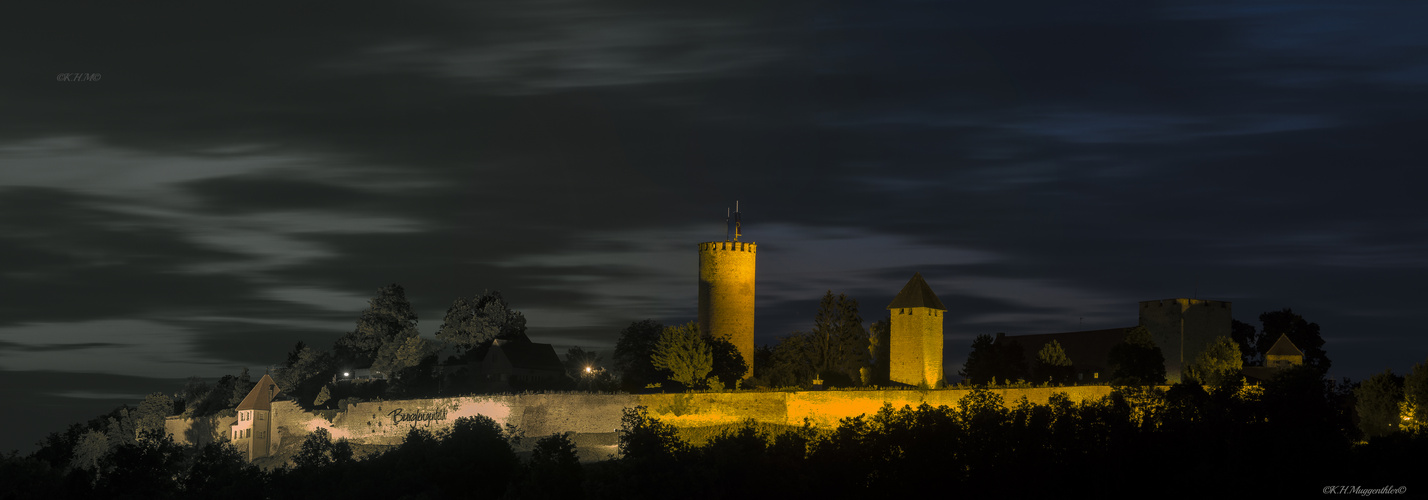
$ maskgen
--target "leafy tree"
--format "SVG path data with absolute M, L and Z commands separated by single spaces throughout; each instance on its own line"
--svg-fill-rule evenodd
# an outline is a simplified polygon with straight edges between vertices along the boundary
M 1256 349 L 1261 335 L 1257 331 L 1254 326 L 1237 320 L 1232 320 L 1231 337 L 1238 345 L 1242 353 L 1243 365 L 1248 366 L 1260 365 L 1264 362 L 1261 352 Z
M 1057 383 L 1065 383 L 1070 381 L 1074 375 L 1073 363 L 1057 340 L 1052 340 L 1037 353 L 1036 373 L 1035 377 L 1038 381 L 1047 380 Z
M 869 378 L 864 383 L 875 385 L 886 385 L 890 379 L 890 320 L 885 318 L 871 323 L 869 330 L 869 349 L 872 361 L 872 366 Z
M 164 432 L 164 424 L 166 417 L 172 414 L 174 406 L 172 399 L 167 395 L 160 393 L 152 393 L 141 402 L 135 414 L 137 431 L 141 433 L 153 431 Z
M 247 395 L 256 383 L 252 381 L 247 367 L 243 367 L 240 373 L 234 381 L 228 402 L 228 406 L 231 407 L 238 405 Z
M 992 336 L 985 334 L 981 334 L 974 339 L 967 359 L 959 373 L 968 383 L 977 384 L 988 384 L 997 373 L 997 366 L 1001 360 Z
M 1353 392 L 1356 400 L 1355 409 L 1359 418 L 1359 427 L 1367 438 L 1387 436 L 1398 430 L 1400 421 L 1399 412 L 1404 393 L 1401 381 L 1389 369 L 1372 376 L 1360 384 L 1359 388 Z
M 861 370 L 871 365 L 870 342 L 868 333 L 863 327 L 856 300 L 848 298 L 845 294 L 833 295 L 830 289 L 822 299 L 815 317 L 814 326 L 802 344 L 806 356 L 821 378 L 828 382 L 838 381 L 829 385 L 850 385 L 855 381 L 862 381 Z
M 404 341 L 409 338 L 419 336 L 417 329 L 417 316 L 405 296 L 404 290 L 400 285 L 392 284 L 378 290 L 377 295 L 369 301 L 369 306 L 360 316 L 356 323 L 356 328 L 339 339 L 335 346 L 338 357 L 343 362 L 353 363 L 354 367 L 368 367 L 377 357 L 379 351 L 387 344 Z
M 198 449 L 181 481 L 180 485 L 185 496 L 205 499 L 228 498 L 238 499 L 263 497 L 264 483 L 266 478 L 259 467 L 248 463 L 241 451 L 224 441 L 207 443 Z
M 525 339 L 526 319 L 522 313 L 511 308 L 498 291 L 488 291 L 471 298 L 460 297 L 456 299 L 446 313 L 442 326 L 438 329 L 436 337 L 463 352 L 482 346 L 494 339 Z
M 724 384 L 731 387 L 738 381 L 742 380 L 748 371 L 747 364 L 736 346 L 727 340 L 720 337 L 707 336 L 703 339 L 709 344 L 712 358 L 712 365 L 711 376 L 716 377 Z
M 804 345 L 810 342 L 809 334 L 801 332 L 794 332 L 771 347 L 765 346 L 764 349 L 768 358 L 767 362 L 755 365 L 756 370 L 762 373 L 761 378 L 769 387 L 805 387 L 817 376 L 817 372 L 811 361 L 805 354 L 809 349 Z
M 99 472 L 103 460 L 110 450 L 108 439 L 105 434 L 96 430 L 89 430 L 83 434 L 73 448 L 73 457 L 70 464 L 73 468 Z
M 1266 312 L 1260 315 L 1262 325 L 1261 334 L 1256 340 L 1255 351 L 1261 358 L 1269 350 L 1282 334 L 1285 334 L 1294 345 L 1304 352 L 1304 364 L 1315 368 L 1322 374 L 1329 370 L 1331 362 L 1323 349 L 1324 341 L 1320 333 L 1319 324 L 1307 322 L 1299 315 L 1293 313 L 1290 307 L 1282 310 Z
M 1195 362 L 1187 371 L 1192 378 L 1206 385 L 1213 386 L 1219 386 L 1240 380 L 1239 372 L 1243 369 L 1243 359 L 1238 346 L 1233 340 L 1224 336 L 1219 336 L 1212 340 L 1200 354 Z
M 711 350 L 700 334 L 697 323 L 690 322 L 685 325 L 677 327 L 666 327 L 651 356 L 651 363 L 655 368 L 667 372 L 669 379 L 691 389 L 702 387 L 713 368 L 713 360 Z
M 312 401 L 323 386 L 328 383 L 336 369 L 336 362 L 332 355 L 326 351 L 318 351 L 299 342 L 288 356 L 292 363 L 273 372 L 274 380 L 282 391 L 294 397 L 300 402 Z
M 1124 341 L 1114 346 L 1108 356 L 1112 380 L 1137 385 L 1148 385 L 1163 384 L 1165 380 L 1164 356 L 1160 348 L 1156 346 L 1150 332 L 1143 326 L 1137 326 L 1129 331 Z
M 393 376 L 398 374 L 407 369 L 418 365 L 429 356 L 433 356 L 435 350 L 431 343 L 418 336 L 414 336 L 386 343 L 378 352 L 371 367 L 374 371 Z
M 661 382 L 665 379 L 660 370 L 654 367 L 651 360 L 654 349 L 665 329 L 664 325 L 655 320 L 647 319 L 646 320 L 633 322 L 622 331 L 616 345 L 614 356 L 614 364 L 624 389 L 631 392 L 636 392 L 650 384 Z
M 664 423 L 650 416 L 645 406 L 624 409 L 621 428 L 617 433 L 618 450 L 624 459 L 648 463 L 668 463 L 687 450 L 688 445 L 678 438 L 676 429 L 672 425 Z
M 1414 364 L 1404 381 L 1404 400 L 1400 414 L 1401 419 L 1405 419 L 1402 426 L 1407 430 L 1418 432 L 1422 430 L 1428 422 L 1428 360 L 1423 363 Z
M 331 435 L 325 428 L 319 428 L 309 434 L 302 444 L 299 453 L 293 457 L 293 464 L 299 468 L 314 468 L 326 466 L 333 464 L 343 465 L 352 462 L 353 452 L 350 446 L 344 438 L 335 443 L 331 440 Z
M 568 433 L 552 434 L 537 441 L 525 470 L 516 497 L 524 498 L 579 499 L 584 497 L 584 492 L 582 487 L 583 471 L 578 459 L 575 446 Z

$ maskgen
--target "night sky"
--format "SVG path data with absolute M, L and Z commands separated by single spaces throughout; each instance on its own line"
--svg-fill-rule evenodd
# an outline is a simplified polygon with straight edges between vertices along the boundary
M 932 2 L 608 2 L 568 1 L 150 5 L 3 7 L 0 56 L 0 393 L 7 402 L 0 450 L 31 451 L 42 436 L 157 391 L 174 393 L 190 375 L 211 378 L 279 363 L 297 340 L 324 347 L 348 330 L 379 286 L 402 284 L 430 339 L 454 298 L 498 289 L 526 318 L 534 341 L 608 351 L 625 325 L 648 317 L 671 323 L 696 319 L 697 242 L 723 240 L 725 208 L 740 202 L 746 240 L 759 242 L 757 340 L 764 344 L 809 326 L 823 292 L 848 293 L 871 323 L 914 272 L 921 272 L 946 305 L 947 373 L 956 374 L 977 334 L 1029 334 L 1135 325 L 1138 301 L 1182 297 L 1232 301 L 1235 319 L 1258 325 L 1258 314 L 1287 307 L 1322 326 L 1333 377 L 1360 379 L 1389 367 L 1401 374 L 1428 354 L 1422 318 L 1428 274 L 1428 161 L 1428 2 L 1253 2 L 1218 2 Z

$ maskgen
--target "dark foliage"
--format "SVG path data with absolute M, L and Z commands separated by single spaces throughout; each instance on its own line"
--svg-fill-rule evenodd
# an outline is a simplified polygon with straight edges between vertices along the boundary
M 647 385 L 663 382 L 667 377 L 652 365 L 650 358 L 659 339 L 664 330 L 664 325 L 657 321 L 649 319 L 633 322 L 622 331 L 615 348 L 614 363 L 621 382 L 621 389 L 630 392 L 642 392 Z

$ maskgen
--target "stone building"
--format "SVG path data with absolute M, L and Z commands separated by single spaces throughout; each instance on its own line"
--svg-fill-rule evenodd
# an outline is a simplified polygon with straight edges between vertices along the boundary
M 249 461 L 257 458 L 269 456 L 272 449 L 273 439 L 272 410 L 271 403 L 281 392 L 275 382 L 269 375 L 265 374 L 237 407 L 237 420 L 230 425 L 230 438 L 233 445 L 243 452 Z
M 889 379 L 896 383 L 925 387 L 937 387 L 943 383 L 943 325 L 946 308 L 918 272 L 910 280 L 887 307 L 890 311 Z
M 1263 366 L 1247 366 L 1242 368 L 1241 373 L 1248 382 L 1257 384 L 1271 380 L 1282 370 L 1303 365 L 1304 353 L 1292 343 L 1286 334 L 1282 334 L 1265 354 L 1265 361 Z
M 1145 326 L 1165 356 L 1167 381 L 1172 384 L 1180 381 L 1183 370 L 1194 361 L 1211 341 L 1220 336 L 1231 337 L 1231 302 L 1178 298 L 1140 302 L 1140 324 Z
M 1143 301 L 1139 303 L 1139 324 L 1146 327 L 1164 356 L 1167 382 L 1172 384 L 1180 381 L 1183 370 L 1194 361 L 1209 343 L 1218 336 L 1230 337 L 1231 331 L 1231 303 L 1222 301 L 1175 298 L 1161 300 Z M 1037 353 L 1047 344 L 1054 340 L 1063 347 L 1081 381 L 1107 377 L 1109 353 L 1113 347 L 1124 339 L 1132 326 L 1089 331 L 1009 336 L 998 335 L 997 343 L 1016 341 L 1022 347 L 1024 359 L 1029 367 L 1035 362 Z
M 699 244 L 698 321 L 700 332 L 711 336 L 724 338 L 736 347 L 745 360 L 747 367 L 744 379 L 753 375 L 754 343 L 756 243 L 748 242 L 738 242 L 736 236 L 735 241 L 706 242 Z

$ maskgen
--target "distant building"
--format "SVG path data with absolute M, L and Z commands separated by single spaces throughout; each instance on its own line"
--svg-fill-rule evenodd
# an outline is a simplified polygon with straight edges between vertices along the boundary
M 1195 360 L 1209 343 L 1218 336 L 1230 337 L 1232 319 L 1230 302 L 1181 298 L 1139 302 L 1139 324 L 1145 326 L 1164 356 L 1167 382 L 1172 384 L 1180 381 L 1183 370 Z M 1108 360 L 1111 349 L 1125 338 L 1131 327 L 1087 331 L 1013 336 L 998 336 L 997 342 L 1016 341 L 1020 344 L 1028 367 L 1035 363 L 1037 352 L 1054 339 L 1058 342 L 1071 360 L 1078 375 L 1082 380 L 1105 378 L 1109 376 Z
M 383 380 L 387 379 L 386 375 L 381 372 L 375 371 L 369 368 L 355 369 L 345 370 L 334 375 L 334 382 L 339 382 L 362 383 Z
M 272 427 L 271 402 L 282 392 L 271 377 L 265 374 L 237 407 L 237 420 L 230 425 L 230 435 L 233 445 L 245 454 L 249 461 L 271 455 Z
M 498 390 L 504 390 L 528 388 L 550 388 L 564 383 L 565 369 L 552 345 L 533 343 L 526 338 L 511 340 L 496 339 L 492 342 L 481 363 L 480 368 L 491 388 Z
M 1262 383 L 1270 380 L 1282 370 L 1302 365 L 1304 355 L 1302 351 L 1290 341 L 1286 334 L 1281 333 L 1280 337 L 1265 354 L 1265 364 L 1261 366 L 1248 366 L 1243 368 L 1241 372 L 1250 383 Z
M 890 311 L 889 379 L 896 383 L 926 387 L 937 387 L 944 381 L 943 356 L 943 326 L 946 308 L 919 273 L 915 274 L 887 307 Z

